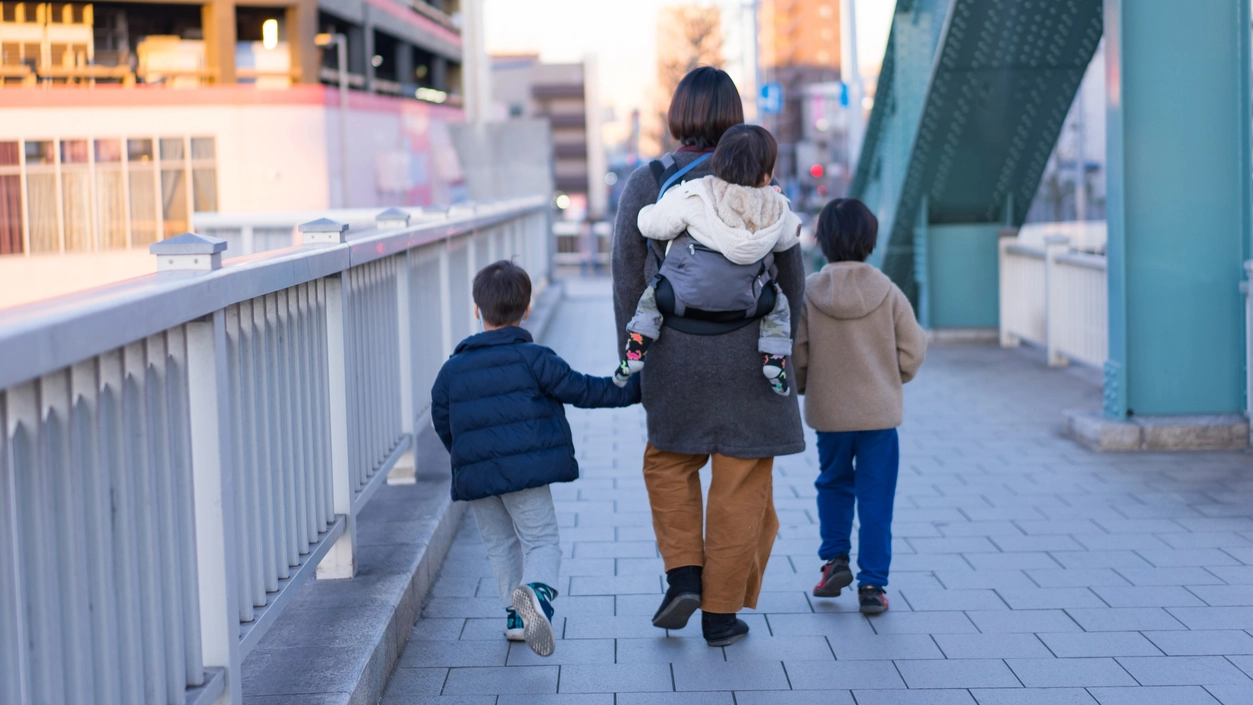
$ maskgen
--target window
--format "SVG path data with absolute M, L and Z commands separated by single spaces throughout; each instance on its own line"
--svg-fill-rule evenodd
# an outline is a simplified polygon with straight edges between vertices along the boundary
M 192 137 L 191 142 L 191 158 L 193 205 L 195 212 L 213 212 L 218 211 L 216 182 L 215 140 L 211 137 Z
M 190 229 L 186 172 L 185 147 L 183 138 L 161 138 L 160 143 L 161 171 L 161 200 L 164 238 L 170 238 L 186 232 Z
M 121 139 L 101 139 L 94 142 L 96 210 L 96 227 L 100 249 L 120 249 L 128 246 L 128 224 L 126 196 L 126 180 L 123 165 L 122 143 Z
M 60 233 L 60 214 L 58 206 L 56 167 L 56 150 L 52 141 L 26 141 L 24 147 L 27 188 L 27 213 L 30 253 L 57 252 L 61 250 Z
M 60 164 L 62 218 L 65 251 L 90 251 L 96 249 L 93 237 L 91 168 L 87 140 L 62 140 L 60 144 Z
M 19 143 L 15 141 L 0 142 L 0 255 L 22 253 L 24 249 L 24 239 L 22 226 L 21 181 L 19 149 Z
M 157 212 L 157 186 L 155 170 L 155 157 L 152 139 L 128 139 L 127 144 L 127 167 L 132 247 L 146 247 L 157 240 L 158 217 Z
M 12 141 L 0 141 L 0 254 L 89 251 L 146 246 L 159 239 L 187 232 L 190 227 L 191 206 L 204 211 L 218 210 L 215 138 L 209 137 L 168 136 L 157 139 L 149 137 Z

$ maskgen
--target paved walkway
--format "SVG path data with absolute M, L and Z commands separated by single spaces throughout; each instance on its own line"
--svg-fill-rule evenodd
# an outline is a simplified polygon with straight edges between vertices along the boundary
M 782 526 L 758 611 L 744 613 L 753 633 L 731 648 L 708 648 L 700 638 L 698 617 L 683 631 L 664 634 L 649 624 L 664 587 L 639 468 L 644 440 L 642 410 L 570 412 L 584 475 L 577 483 L 556 486 L 566 559 L 557 607 L 558 651 L 548 660 L 502 638 L 503 615 L 472 518 L 462 527 L 386 693 L 384 705 L 662 704 L 727 705 L 851 704 L 986 705 L 1253 704 L 1253 454 L 1103 455 L 1088 453 L 1056 435 L 1062 407 L 1097 407 L 1101 390 L 1072 371 L 1048 369 L 1025 353 L 986 346 L 934 347 L 919 379 L 908 388 L 889 613 L 868 619 L 857 612 L 855 596 L 820 601 L 807 595 L 818 576 L 814 449 L 776 462 L 775 493 Z M 574 282 L 546 340 L 580 370 L 607 374 L 614 363 L 612 318 L 606 285 Z

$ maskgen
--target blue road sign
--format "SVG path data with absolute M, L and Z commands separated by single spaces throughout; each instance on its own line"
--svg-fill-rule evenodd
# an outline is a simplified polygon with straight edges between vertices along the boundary
M 780 114 L 783 110 L 783 89 L 781 84 L 777 82 L 770 82 L 762 85 L 760 91 L 758 103 L 760 112 L 767 114 Z
M 849 107 L 849 95 L 848 84 L 840 81 L 840 105 L 843 107 Z

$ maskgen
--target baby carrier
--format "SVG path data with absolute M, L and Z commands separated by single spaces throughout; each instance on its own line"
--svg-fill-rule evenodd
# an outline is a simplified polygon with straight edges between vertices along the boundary
M 719 335 L 740 329 L 770 313 L 775 305 L 777 296 L 774 281 L 777 275 L 772 252 L 753 264 L 736 265 L 719 252 L 699 243 L 685 231 L 662 252 L 658 243 L 648 239 L 647 245 L 658 265 L 658 273 L 651 283 L 655 290 L 658 309 L 664 316 L 665 326 L 692 335 Z M 691 171 L 710 157 L 707 153 L 680 169 L 672 155 L 650 162 L 650 170 L 659 185 L 658 202 L 669 188 L 688 180 Z

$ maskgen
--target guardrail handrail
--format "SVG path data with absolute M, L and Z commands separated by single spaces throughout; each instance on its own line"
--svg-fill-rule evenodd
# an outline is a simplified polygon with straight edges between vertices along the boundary
M 356 517 L 413 448 L 435 374 L 457 340 L 474 332 L 470 286 L 476 270 L 493 259 L 518 258 L 541 290 L 552 265 L 547 197 L 454 207 L 445 212 L 403 210 L 339 212 L 359 227 L 331 221 L 303 224 L 303 245 L 221 261 L 225 240 L 190 234 L 157 243 L 158 274 L 0 312 L 0 543 L 0 702 L 192 703 L 240 703 L 241 663 L 308 578 L 351 578 L 356 572 Z M 255 227 L 253 216 L 213 216 L 217 229 Z
M 350 232 L 346 242 L 338 245 L 301 245 L 224 260 L 220 270 L 207 273 L 174 272 L 156 273 L 120 283 L 0 311 L 0 390 L 166 329 L 179 322 L 195 319 L 218 309 L 400 252 L 494 225 L 517 214 L 546 210 L 548 200 L 542 196 L 448 210 L 441 219 L 430 216 L 403 229 L 380 231 L 373 228 Z M 238 227 L 251 221 L 251 216 L 221 216 L 208 221 L 216 228 Z M 161 310 L 140 312 L 135 309 L 160 300 Z M 265 222 L 288 222 L 289 216 L 257 216 Z M 380 209 L 354 209 L 349 213 L 369 213 L 371 222 Z M 340 222 L 365 222 L 363 217 Z M 331 215 L 343 215 L 346 211 L 330 211 Z M 314 219 L 308 216 L 292 225 Z

